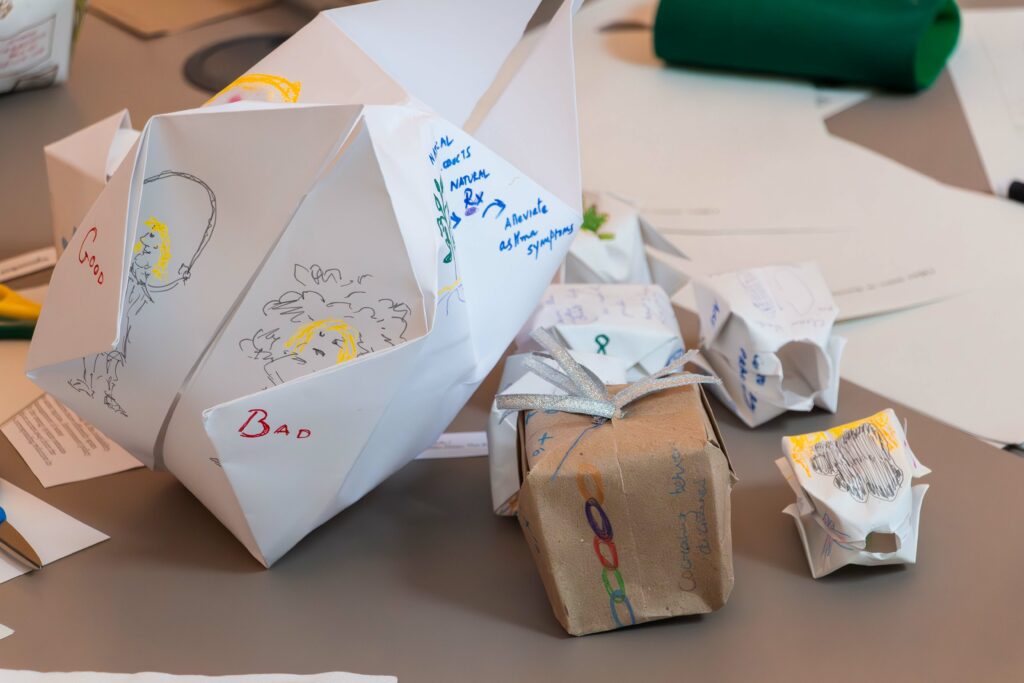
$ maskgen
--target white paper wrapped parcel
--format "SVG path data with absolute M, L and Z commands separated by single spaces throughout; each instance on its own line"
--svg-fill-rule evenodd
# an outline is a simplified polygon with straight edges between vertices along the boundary
M 72 38 L 75 16 L 75 0 L 7 0 L 0 3 L 0 94 L 10 92 L 44 87 L 64 81 L 68 78 Z
M 572 244 L 566 263 L 564 280 L 568 283 L 611 284 L 658 284 L 671 296 L 689 280 L 673 264 L 684 256 L 674 245 L 657 232 L 643 216 L 633 202 L 609 192 L 584 192 L 584 206 L 591 207 L 604 219 L 596 234 L 593 230 L 581 230 Z
M 128 155 L 141 133 L 133 129 L 128 111 L 123 110 L 44 147 L 49 190 L 54 243 L 59 255 L 76 231 L 80 221 L 99 195 L 110 178 Z
M 495 400 L 492 404 L 489 417 L 487 434 L 492 502 L 495 514 L 502 516 L 513 516 L 517 513 L 520 482 L 519 454 L 517 446 L 517 429 L 518 411 L 498 410 Z M 541 394 L 564 395 L 564 391 L 531 372 L 523 362 L 534 354 L 514 354 L 506 359 L 499 386 L 498 394 Z M 626 361 L 613 356 L 574 351 L 569 351 L 574 359 L 589 369 L 606 384 L 626 384 Z M 550 363 L 553 368 L 559 369 L 553 359 Z
M 523 351 L 535 349 L 536 345 L 529 337 L 535 329 L 546 328 L 554 332 L 570 350 L 616 357 L 626 362 L 628 381 L 635 381 L 661 369 L 681 356 L 684 350 L 673 308 L 664 290 L 655 285 L 617 284 L 550 285 L 537 309 L 516 337 L 517 349 Z
M 701 362 L 722 379 L 722 385 L 710 385 L 711 391 L 749 426 L 757 426 L 789 410 L 809 411 L 816 405 L 834 413 L 838 404 L 839 366 L 845 340 L 831 333 L 838 311 L 819 269 L 811 262 L 795 265 L 770 266 L 703 277 L 694 280 L 694 290 L 701 322 Z
M 259 561 L 269 566 L 301 539 L 432 445 L 514 339 L 560 265 L 581 219 L 571 33 L 572 5 L 563 6 L 472 136 L 460 128 L 519 38 L 538 2 L 383 0 L 324 12 L 202 108 L 152 117 L 130 157 L 111 178 L 59 260 L 29 354 L 30 377 L 148 465 L 169 469 L 217 516 Z M 508 230 L 503 215 L 539 204 L 548 211 Z
M 848 564 L 873 565 L 915 563 L 922 504 L 928 485 L 911 486 L 911 480 L 927 475 L 931 471 L 919 462 L 908 444 L 905 432 L 891 408 L 870 417 L 820 432 L 782 438 L 784 457 L 777 460 L 776 464 L 798 499 L 782 511 L 794 519 L 814 578 L 820 578 Z

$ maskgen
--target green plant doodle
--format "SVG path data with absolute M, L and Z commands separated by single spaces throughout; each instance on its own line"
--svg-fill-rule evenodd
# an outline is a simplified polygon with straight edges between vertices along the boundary
M 601 228 L 608 219 L 608 214 L 599 212 L 596 205 L 591 205 L 584 211 L 581 229 L 592 232 L 601 240 L 610 240 L 614 239 L 614 234 L 600 232 Z
M 435 205 L 439 213 L 439 215 L 436 220 L 440 233 L 448 248 L 448 253 L 442 261 L 447 264 L 453 261 L 455 250 L 455 244 L 451 232 L 451 223 L 449 206 L 444 196 L 443 181 L 439 178 L 434 180 L 435 193 L 434 195 Z

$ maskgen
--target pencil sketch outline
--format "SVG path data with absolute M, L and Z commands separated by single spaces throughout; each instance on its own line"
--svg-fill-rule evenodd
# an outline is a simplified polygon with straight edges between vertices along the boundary
M 867 503 L 869 495 L 889 502 L 894 501 L 906 476 L 895 462 L 877 427 L 870 423 L 865 423 L 846 431 L 836 439 L 823 441 L 813 444 L 814 454 L 811 459 L 811 466 L 816 473 L 826 476 L 833 476 L 833 483 L 837 489 L 847 492 L 855 501 Z

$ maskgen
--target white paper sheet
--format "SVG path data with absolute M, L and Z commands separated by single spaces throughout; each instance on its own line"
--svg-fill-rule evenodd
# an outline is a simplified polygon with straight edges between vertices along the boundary
M 35 549 L 44 566 L 63 558 L 108 539 L 107 535 L 82 523 L 5 480 L 0 479 L 0 507 L 4 508 L 8 520 Z M 0 552 L 0 584 L 26 573 L 30 570 L 21 563 Z
M 1024 8 L 1008 8 L 1004 9 L 969 9 L 962 12 L 962 29 L 958 48 L 950 60 L 948 66 L 993 192 L 1004 197 L 1012 180 L 1024 180 L 1024 42 L 1020 39 L 1024 32 Z
M 250 682 L 259 683 L 397 683 L 398 678 L 391 676 L 381 676 L 334 672 L 306 675 L 284 674 L 252 674 L 217 676 L 195 675 L 176 675 L 163 673 L 145 672 L 132 674 L 88 672 L 36 672 L 32 671 L 0 669 L 0 679 L 6 683 L 246 683 Z
M 4 625 L 0 624 L 0 640 L 1 640 L 13 634 L 14 630 Z
M 0 283 L 40 271 L 55 265 L 57 255 L 54 247 L 44 247 L 0 261 Z
M 1 426 L 0 430 L 17 450 L 44 487 L 49 487 L 106 475 L 141 467 L 142 463 L 50 395 L 44 395 L 34 401 Z
M 832 87 L 816 86 L 815 91 L 815 102 L 823 119 L 826 119 L 854 106 L 871 97 L 873 92 L 857 86 L 844 86 Z
M 431 448 L 421 453 L 417 458 L 418 460 L 474 457 L 488 455 L 488 442 L 486 432 L 478 431 L 476 432 L 448 432 L 442 435 Z

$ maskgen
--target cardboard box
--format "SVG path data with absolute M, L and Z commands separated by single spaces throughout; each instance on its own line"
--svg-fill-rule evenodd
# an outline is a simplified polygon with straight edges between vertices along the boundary
M 522 412 L 519 420 L 520 458 L 523 480 L 519 496 L 519 520 L 557 619 L 571 635 L 583 635 L 675 616 L 712 612 L 725 604 L 734 585 L 729 494 L 736 479 L 703 390 L 693 385 L 659 391 L 629 405 L 623 418 L 601 421 L 585 415 L 539 411 Z M 609 387 L 613 394 L 623 387 Z

